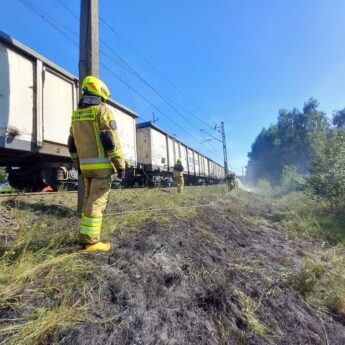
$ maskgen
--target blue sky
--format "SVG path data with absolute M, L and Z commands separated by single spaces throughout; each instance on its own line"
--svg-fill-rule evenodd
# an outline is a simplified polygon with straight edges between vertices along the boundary
M 239 174 L 247 162 L 247 152 L 259 131 L 274 122 L 280 108 L 302 108 L 305 101 L 312 96 L 320 101 L 320 108 L 330 116 L 334 110 L 345 107 L 345 44 L 345 0 L 176 0 L 172 1 L 156 0 L 100 0 L 100 31 L 101 45 L 101 76 L 111 89 L 113 98 L 138 112 L 141 121 L 151 119 L 153 111 L 159 119 L 158 125 L 207 155 L 222 162 L 222 147 L 218 141 L 201 144 L 200 140 L 207 138 L 200 130 L 224 120 L 226 131 L 230 167 Z M 42 54 L 74 74 L 78 75 L 79 0 L 0 0 L 0 29 Z M 154 91 L 128 71 L 124 70 L 123 64 L 115 54 L 119 56 L 161 94 L 170 97 L 170 105 Z M 141 94 L 151 105 L 138 96 L 127 84 Z M 125 82 L 120 82 L 114 75 L 118 76 Z M 218 133 L 208 129 L 214 136 Z M 153 105 L 164 113 L 159 112 Z

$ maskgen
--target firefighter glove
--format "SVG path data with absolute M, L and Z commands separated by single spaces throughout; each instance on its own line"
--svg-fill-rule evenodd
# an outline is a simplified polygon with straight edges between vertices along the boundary
M 118 178 L 123 179 L 125 178 L 125 170 L 123 169 L 119 169 L 118 172 Z

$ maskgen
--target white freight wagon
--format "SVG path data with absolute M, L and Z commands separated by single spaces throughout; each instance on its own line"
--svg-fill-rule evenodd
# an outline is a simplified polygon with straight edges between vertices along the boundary
M 179 152 L 175 153 L 175 142 L 171 137 L 167 137 L 168 143 L 168 165 L 170 168 L 170 170 L 172 166 L 173 167 L 176 162 L 177 157 L 179 157 Z
M 35 189 L 39 188 L 47 184 L 55 186 L 60 182 L 72 181 L 77 177 L 72 167 L 67 147 L 67 142 L 72 111 L 76 108 L 79 96 L 78 85 L 78 79 L 68 72 L 29 48 L 1 32 L 0 33 L 0 166 L 6 166 L 10 169 L 9 181 L 14 187 L 23 188 L 29 187 Z M 136 142 L 136 123 L 137 113 L 110 99 L 109 104 L 114 113 L 118 128 L 120 138 L 128 164 L 133 167 L 137 165 Z
M 200 176 L 206 176 L 205 169 L 205 158 L 204 156 L 200 154 L 199 156 L 200 170 Z
M 189 175 L 193 175 L 195 174 L 194 163 L 194 157 L 193 150 L 189 148 L 188 149 L 188 157 L 187 155 L 188 161 L 188 171 Z
M 209 162 L 208 158 L 205 157 L 204 159 L 204 163 L 205 175 L 206 177 L 210 177 L 209 168 Z
M 199 159 L 199 155 L 198 153 L 194 151 L 194 166 L 195 174 L 196 176 L 200 176 L 200 168 Z
M 107 102 L 110 107 L 115 118 L 118 130 L 119 138 L 122 148 L 124 152 L 126 163 L 127 161 L 127 166 L 134 168 L 137 166 L 136 127 L 136 118 L 138 117 L 136 113 L 117 102 L 111 99 L 107 101 Z
M 138 163 L 144 170 L 147 178 L 153 182 L 160 182 L 164 181 L 170 184 L 173 168 L 178 158 L 181 158 L 184 168 L 184 172 L 186 183 L 189 184 L 215 183 L 218 175 L 217 170 L 218 166 L 222 168 L 219 164 L 214 162 L 186 145 L 169 134 L 151 122 L 145 122 L 137 125 L 137 149 Z M 209 163 L 212 167 L 212 175 L 210 172 Z
M 184 175 L 188 175 L 189 174 L 188 165 L 188 147 L 181 143 L 179 143 L 180 151 L 180 157 L 182 161 L 182 163 L 185 169 L 184 170 Z
M 139 124 L 137 127 L 137 141 L 138 159 L 138 163 L 143 166 L 144 169 L 150 171 L 156 170 L 159 171 L 168 171 L 167 158 L 167 152 L 166 138 L 165 134 L 155 129 L 148 126 L 143 127 Z

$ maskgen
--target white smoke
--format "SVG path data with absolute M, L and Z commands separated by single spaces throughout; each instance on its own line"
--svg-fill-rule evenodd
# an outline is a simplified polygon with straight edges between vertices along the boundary
M 237 181 L 238 187 L 239 188 L 245 191 L 250 193 L 253 192 L 252 189 L 249 188 L 244 186 L 244 185 L 240 179 L 238 177 Z

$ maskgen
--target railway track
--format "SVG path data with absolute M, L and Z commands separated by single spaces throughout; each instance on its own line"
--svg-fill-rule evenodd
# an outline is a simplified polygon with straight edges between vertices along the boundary
M 46 192 L 25 192 L 19 191 L 15 192 L 11 191 L 12 192 L 4 191 L 0 191 L 0 198 L 3 197 L 12 197 L 29 196 L 33 196 L 37 195 L 44 196 L 48 196 L 70 194 L 75 194 L 78 192 L 76 191 L 68 191 Z M 111 190 L 117 191 L 116 192 L 116 193 L 127 190 L 133 190 L 137 191 L 141 190 L 150 189 L 150 187 L 144 186 L 143 187 L 133 188 L 112 188 Z M 166 186 L 168 187 L 158 186 L 153 188 L 157 189 L 155 190 L 166 193 L 171 193 L 174 188 L 176 187 Z M 196 187 L 203 187 L 201 186 L 193 186 Z
M 26 196 L 30 196 L 37 195 L 46 196 L 51 195 L 49 196 L 56 195 L 61 195 L 66 194 L 77 193 L 77 191 L 66 191 L 64 192 L 0 192 L 0 197 L 11 197 Z
M 11 191 L 12 192 L 4 191 L 0 191 L 0 198 L 3 197 L 9 197 L 28 196 L 32 196 L 37 195 L 46 196 L 50 195 L 50 196 L 54 195 L 73 194 L 77 193 L 77 191 L 67 191 L 47 192 L 25 192 L 19 191 L 15 192 Z M 110 190 L 115 190 L 118 192 L 124 190 L 128 190 L 128 188 L 113 188 Z M 138 188 L 131 188 L 134 190 L 142 190 L 147 188 L 149 187 L 142 187 Z M 165 190 L 161 189 L 163 187 L 159 187 L 162 191 L 167 192 L 167 190 Z M 164 187 L 168 189 L 172 187 Z

